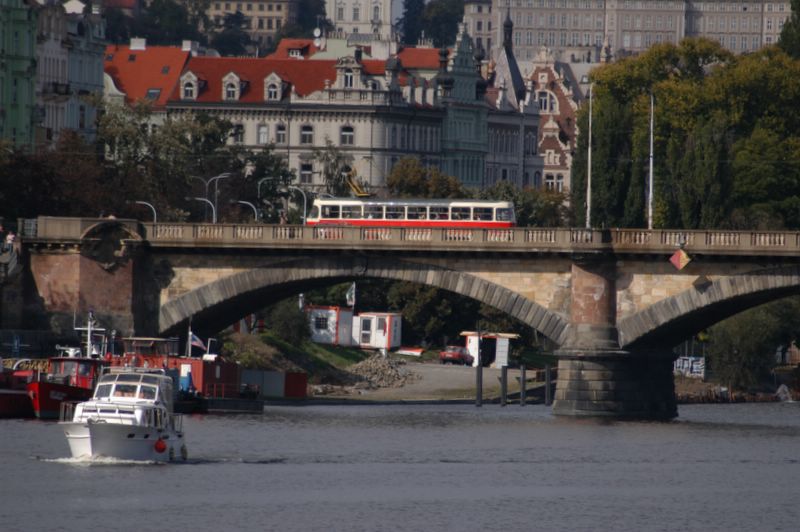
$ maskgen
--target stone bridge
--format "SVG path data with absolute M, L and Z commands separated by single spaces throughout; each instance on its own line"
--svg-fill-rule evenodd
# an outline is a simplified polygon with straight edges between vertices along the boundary
M 554 411 L 561 414 L 667 417 L 677 414 L 671 375 L 671 346 L 716 322 L 751 307 L 800 292 L 800 233 L 615 229 L 603 230 L 534 228 L 492 230 L 373 228 L 206 224 L 144 223 L 133 220 L 42 218 L 21 221 L 25 275 L 4 287 L 4 304 L 15 295 L 25 304 L 13 313 L 3 312 L 3 327 L 10 327 L 15 319 L 52 328 L 71 328 L 73 315 L 91 308 L 123 334 L 181 334 L 191 319 L 193 329 L 214 333 L 249 313 L 288 296 L 320 286 L 367 277 L 407 281 L 439 287 L 492 305 L 550 338 L 559 348 L 559 380 Z M 681 248 L 692 261 L 679 271 L 668 259 Z

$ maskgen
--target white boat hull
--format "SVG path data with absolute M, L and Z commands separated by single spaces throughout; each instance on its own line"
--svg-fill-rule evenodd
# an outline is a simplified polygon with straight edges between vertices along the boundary
M 97 422 L 68 422 L 62 424 L 73 458 L 97 458 L 102 457 L 122 460 L 164 462 L 186 459 L 187 453 L 183 433 L 169 430 L 158 430 L 152 427 L 137 426 L 133 425 Z M 158 443 L 159 439 L 164 443 L 163 447 Z

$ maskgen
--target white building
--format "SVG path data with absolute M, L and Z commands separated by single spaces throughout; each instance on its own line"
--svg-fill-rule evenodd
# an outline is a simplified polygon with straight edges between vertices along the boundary
M 353 325 L 353 308 L 334 306 L 321 306 L 309 305 L 304 308 L 308 316 L 311 335 L 311 339 L 313 342 L 326 344 L 348 346 L 352 345 L 353 341 L 352 325 Z
M 401 313 L 381 312 L 362 312 L 353 319 L 353 343 L 361 348 L 387 350 L 400 347 L 402 338 L 402 317 Z
M 394 40 L 394 33 L 392 29 L 392 0 L 326 0 L 326 15 L 333 25 L 337 34 L 347 36 L 363 36 L 368 39 L 376 37 L 381 40 Z

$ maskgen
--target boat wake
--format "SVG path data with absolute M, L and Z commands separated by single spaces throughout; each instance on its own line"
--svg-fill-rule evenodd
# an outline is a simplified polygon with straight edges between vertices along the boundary
M 107 457 L 98 456 L 94 457 L 76 457 L 50 458 L 35 457 L 39 460 L 44 462 L 59 463 L 80 466 L 109 466 L 132 465 L 162 465 L 162 462 L 143 460 L 130 460 Z

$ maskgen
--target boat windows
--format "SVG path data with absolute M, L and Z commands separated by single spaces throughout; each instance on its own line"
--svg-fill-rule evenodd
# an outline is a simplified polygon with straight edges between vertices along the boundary
M 142 381 L 143 383 L 152 384 L 158 384 L 159 380 L 160 379 L 156 376 L 152 375 L 143 375 L 142 377 Z
M 430 207 L 430 219 L 435 220 L 448 220 L 448 207 Z
M 341 211 L 342 209 L 342 219 L 354 219 L 362 217 L 361 210 L 361 205 L 343 205 Z
M 451 219 L 456 220 L 470 220 L 470 207 L 453 207 L 451 210 Z
M 132 384 L 119 384 L 119 383 L 115 386 L 114 393 L 114 397 L 136 397 L 137 386 Z
M 477 207 L 473 209 L 473 220 L 488 221 L 492 221 L 492 208 Z
M 98 385 L 94 395 L 95 398 L 104 398 L 109 397 L 111 393 L 112 385 L 110 384 L 102 384 Z
M 156 397 L 156 392 L 157 388 L 153 386 L 148 386 L 144 385 L 140 387 L 138 397 L 141 399 L 147 399 L 154 400 Z
M 421 206 L 408 206 L 408 219 L 413 220 L 423 220 L 427 219 L 427 207 Z
M 383 219 L 383 206 L 371 204 L 364 205 L 364 210 L 365 218 L 370 219 Z
M 120 374 L 117 378 L 118 383 L 119 382 L 139 382 L 141 379 L 141 375 L 137 374 Z

